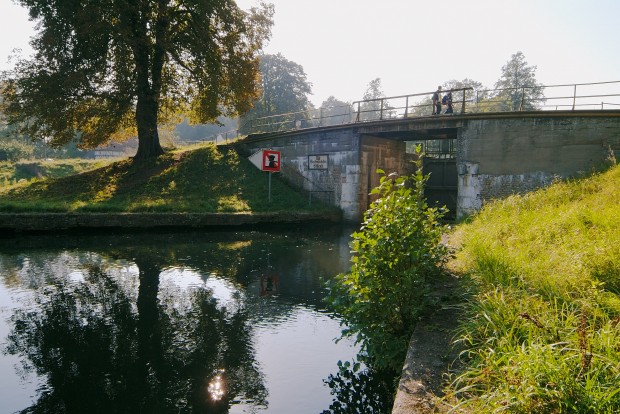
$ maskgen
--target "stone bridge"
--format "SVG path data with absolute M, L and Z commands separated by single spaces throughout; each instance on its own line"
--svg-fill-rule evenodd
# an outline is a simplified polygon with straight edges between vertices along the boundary
M 425 172 L 431 174 L 425 191 L 430 204 L 437 203 L 447 205 L 457 219 L 479 210 L 486 201 L 533 190 L 550 184 L 554 179 L 574 177 L 604 166 L 614 156 L 620 155 L 620 110 L 557 111 L 544 111 L 461 114 L 390 119 L 289 131 L 253 134 L 238 143 L 247 153 L 264 149 L 279 150 L 282 155 L 282 177 L 308 192 L 310 200 L 319 198 L 341 208 L 347 221 L 359 222 L 372 201 L 368 193 L 380 182 L 376 169 L 403 174 L 411 173 L 414 143 L 422 144 L 427 154 L 424 163 Z

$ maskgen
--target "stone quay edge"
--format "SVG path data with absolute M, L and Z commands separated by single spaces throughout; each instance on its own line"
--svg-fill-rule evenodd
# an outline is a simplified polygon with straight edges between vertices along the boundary
M 169 213 L 133 212 L 131 213 L 0 213 L 0 234 L 16 232 L 98 229 L 112 229 L 116 228 L 133 229 L 192 228 L 249 226 L 268 224 L 300 224 L 316 222 L 329 222 L 336 223 L 341 222 L 341 215 L 336 212 L 275 212 L 247 213 L 187 213 L 179 212 Z

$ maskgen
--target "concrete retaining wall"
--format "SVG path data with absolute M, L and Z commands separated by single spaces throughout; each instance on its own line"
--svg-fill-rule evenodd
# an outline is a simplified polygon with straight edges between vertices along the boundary
M 15 232 L 42 231 L 104 229 L 150 229 L 173 228 L 196 228 L 258 225 L 263 224 L 329 222 L 341 222 L 341 217 L 336 213 L 327 213 L 286 212 L 288 213 L 13 213 L 0 213 L 0 235 L 11 234 Z
M 405 143 L 389 139 L 360 135 L 356 128 L 348 128 L 333 128 L 317 132 L 301 132 L 277 135 L 265 138 L 245 140 L 243 144 L 251 152 L 268 149 L 281 151 L 283 165 L 281 172 L 285 178 L 300 184 L 304 190 L 314 192 L 331 192 L 333 204 L 342 209 L 344 221 L 359 222 L 370 203 L 369 192 L 379 183 L 379 176 L 375 171 L 382 168 L 386 173 L 395 172 L 402 173 L 405 162 Z M 312 169 L 308 158 L 317 155 L 327 156 L 327 169 Z M 291 176 L 298 173 L 303 179 Z
M 540 113 L 516 118 L 504 119 L 500 118 L 471 120 L 459 131 L 457 142 L 458 196 L 457 205 L 457 218 L 478 211 L 487 200 L 502 198 L 515 193 L 522 193 L 549 185 L 555 178 L 568 178 L 592 171 L 603 166 L 611 154 L 620 154 L 620 118 L 590 116 L 555 117 Z

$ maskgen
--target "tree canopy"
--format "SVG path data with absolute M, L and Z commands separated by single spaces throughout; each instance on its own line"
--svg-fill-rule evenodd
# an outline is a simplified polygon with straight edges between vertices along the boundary
M 258 75 L 258 55 L 269 37 L 274 6 L 263 3 L 247 11 L 241 10 L 233 0 L 92 0 L 70 1 L 44 0 L 16 0 L 29 10 L 30 18 L 38 23 L 38 32 L 31 41 L 35 54 L 32 60 L 20 59 L 13 71 L 5 73 L 4 108 L 10 123 L 19 124 L 21 131 L 33 138 L 47 139 L 53 145 L 60 146 L 77 139 L 81 147 L 92 148 L 115 138 L 138 136 L 139 145 L 136 159 L 155 157 L 163 153 L 157 130 L 158 123 L 183 113 L 196 122 L 208 122 L 221 116 L 246 112 L 259 94 Z
M 536 110 L 545 102 L 544 87 L 536 81 L 535 71 L 537 67 L 528 65 L 522 52 L 519 51 L 511 56 L 511 59 L 501 68 L 501 76 L 495 84 L 495 89 L 489 89 L 483 86 L 480 82 L 467 78 L 461 81 L 450 80 L 441 84 L 444 93 L 450 90 L 457 90 L 467 88 L 473 88 L 470 90 L 456 92 L 452 99 L 455 104 L 455 110 L 459 110 L 456 104 L 464 99 L 466 103 L 465 112 L 495 112 L 525 110 Z M 411 114 L 419 116 L 427 115 L 431 106 L 431 94 L 415 103 L 410 109 Z
M 331 95 L 321 104 L 319 116 L 321 120 L 321 124 L 325 126 L 330 125 L 338 125 L 351 122 L 353 109 L 350 103 L 342 101 Z
M 512 55 L 510 60 L 502 67 L 502 75 L 495 85 L 495 89 L 502 89 L 498 93 L 501 102 L 499 110 L 532 110 L 538 108 L 544 100 L 544 95 L 542 86 L 536 80 L 535 73 L 537 66 L 528 66 L 523 53 L 519 51 Z
M 302 66 L 286 58 L 279 53 L 275 55 L 265 54 L 260 59 L 260 70 L 262 86 L 262 96 L 254 102 L 253 108 L 243 117 L 241 131 L 247 131 L 249 122 L 254 119 L 269 116 L 305 111 L 311 105 L 307 95 L 312 94 L 312 84 L 308 82 L 306 74 Z

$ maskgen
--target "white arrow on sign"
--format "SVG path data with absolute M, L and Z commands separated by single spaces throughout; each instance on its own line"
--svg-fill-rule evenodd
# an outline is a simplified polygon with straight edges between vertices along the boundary
M 253 154 L 248 158 L 252 164 L 256 166 L 258 169 L 262 170 L 263 158 L 263 149 L 259 150 Z

